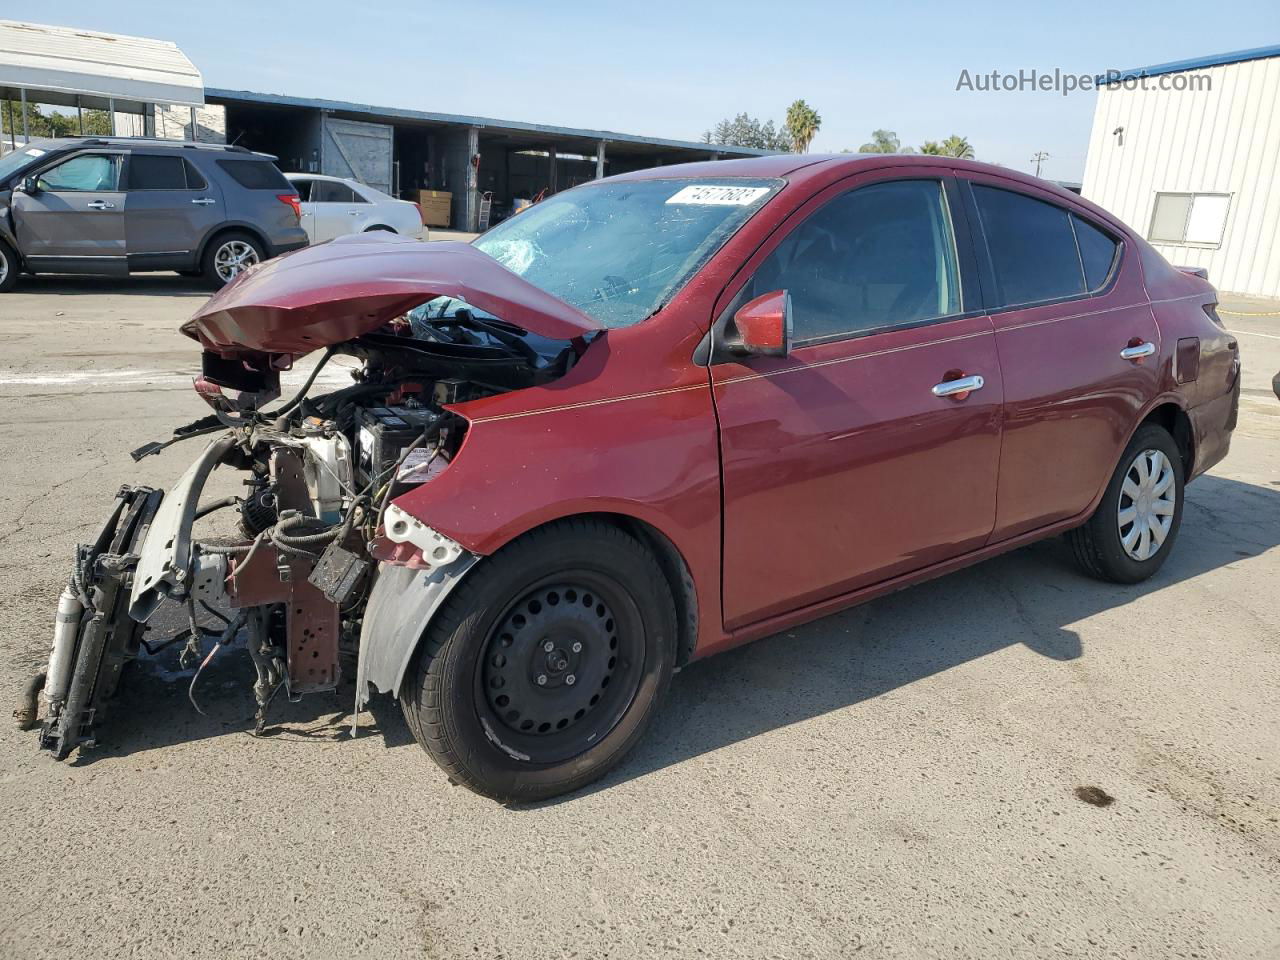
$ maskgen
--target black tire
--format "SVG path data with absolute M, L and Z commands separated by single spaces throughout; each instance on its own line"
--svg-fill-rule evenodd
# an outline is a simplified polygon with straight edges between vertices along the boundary
M 0 293 L 10 292 L 16 284 L 21 267 L 16 254 L 6 242 L 0 240 Z
M 571 792 L 603 776 L 633 748 L 647 728 L 670 681 L 675 660 L 677 621 L 671 590 L 656 560 L 637 540 L 613 526 L 592 520 L 564 521 L 530 533 L 479 563 L 455 590 L 432 621 L 399 698 L 414 738 L 457 784 L 502 802 L 533 802 Z M 549 635 L 568 649 L 544 652 Z M 573 671 L 581 671 L 582 682 L 575 686 Z
M 1078 562 L 1086 573 L 1101 580 L 1129 584 L 1141 582 L 1156 573 L 1166 560 L 1177 537 L 1184 504 L 1184 464 L 1178 446 L 1170 434 L 1160 425 L 1146 424 L 1138 429 L 1124 451 L 1095 513 L 1083 526 L 1069 532 L 1068 539 Z M 1172 487 L 1174 500 L 1170 526 L 1158 548 L 1146 559 L 1137 559 L 1128 552 L 1122 540 L 1122 525 L 1119 516 L 1123 500 L 1126 507 L 1135 503 L 1124 490 L 1125 481 L 1136 468 L 1138 456 L 1150 452 L 1159 452 L 1167 460 L 1173 475 Z
M 208 244 L 202 256 L 201 265 L 201 274 L 207 283 L 215 289 L 219 289 L 230 281 L 231 277 L 224 277 L 219 271 L 219 258 L 222 251 L 235 244 L 247 245 L 252 250 L 253 262 L 261 262 L 267 258 L 261 242 L 248 233 L 240 231 L 228 231 L 213 238 Z

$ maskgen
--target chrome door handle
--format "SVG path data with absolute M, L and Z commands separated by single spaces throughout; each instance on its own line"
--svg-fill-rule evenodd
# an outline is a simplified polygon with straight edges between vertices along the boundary
M 114 209 L 116 205 L 113 202 L 98 200 L 87 202 L 86 207 L 89 209 L 99 210 Z
M 351 210 L 347 212 L 349 216 L 357 216 L 359 215 L 359 211 L 355 210 Z
M 206 198 L 200 198 L 192 199 L 190 202 L 195 205 L 201 205 L 205 206 L 213 204 L 217 202 L 212 198 Z
M 981 389 L 985 384 L 984 378 L 979 374 L 942 382 L 932 387 L 932 394 L 938 397 L 946 397 L 969 393 Z
M 1153 355 L 1156 351 L 1156 345 L 1150 342 L 1143 342 L 1136 345 L 1124 348 L 1120 353 L 1121 358 L 1132 361 L 1140 360 L 1145 357 Z

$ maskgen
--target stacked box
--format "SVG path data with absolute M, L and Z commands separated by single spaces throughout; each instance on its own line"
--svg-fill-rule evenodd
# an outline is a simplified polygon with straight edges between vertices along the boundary
M 449 227 L 451 218 L 452 195 L 449 191 L 431 190 L 414 190 L 412 198 L 421 208 L 423 221 L 426 226 Z

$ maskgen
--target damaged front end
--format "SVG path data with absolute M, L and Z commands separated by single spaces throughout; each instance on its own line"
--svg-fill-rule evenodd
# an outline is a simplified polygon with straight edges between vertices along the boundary
M 127 663 L 145 650 L 181 643 L 183 666 L 198 666 L 190 685 L 219 650 L 243 639 L 256 670 L 257 731 L 262 732 L 270 703 L 282 691 L 290 698 L 338 687 L 344 657 L 357 654 L 357 711 L 372 685 L 393 690 L 432 611 L 478 558 L 395 503 L 403 494 L 439 476 L 460 453 L 469 424 L 463 411 L 468 401 L 550 382 L 567 372 L 598 328 L 587 316 L 519 279 L 479 251 L 461 244 L 425 244 L 378 235 L 336 241 L 254 268 L 210 300 L 182 330 L 204 346 L 204 363 L 196 388 L 214 413 L 133 454 L 137 460 L 184 439 L 207 435 L 208 445 L 168 493 L 146 487 L 123 487 L 97 539 L 78 548 L 71 579 L 60 597 L 48 667 L 26 687 L 16 715 L 24 727 L 40 726 L 40 744 L 60 759 L 95 742 L 95 729 Z M 327 351 L 300 392 L 278 404 L 280 371 L 319 347 Z M 336 354 L 356 359 L 351 385 L 322 394 L 314 388 L 318 373 Z M 218 467 L 243 472 L 244 494 L 205 502 L 205 485 Z M 239 537 L 201 535 L 203 517 L 222 510 L 236 510 Z M 143 637 L 144 626 L 166 618 L 180 626 L 157 646 Z

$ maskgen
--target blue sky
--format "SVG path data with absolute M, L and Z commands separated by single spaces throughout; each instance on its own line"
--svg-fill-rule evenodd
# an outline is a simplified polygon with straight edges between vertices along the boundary
M 203 71 L 207 85 L 695 139 L 720 118 L 740 112 L 781 121 L 788 102 L 803 96 L 824 118 L 812 151 L 855 149 L 877 128 L 893 129 L 907 145 L 956 133 L 969 137 L 980 158 L 1027 171 L 1034 151 L 1048 151 L 1045 177 L 1080 179 L 1096 94 L 957 92 L 959 75 L 1030 69 L 1090 74 L 1280 42 L 1280 4 L 1273 0 L 1096 3 L 972 2 L 966 4 L 791 2 L 702 3 L 661 0 L 621 4 L 473 0 L 464 4 L 387 0 L 361 5 L 320 0 L 308 3 L 225 0 L 213 5 L 62 0 L 42 8 L 0 12 L 4 16 L 174 40 Z

